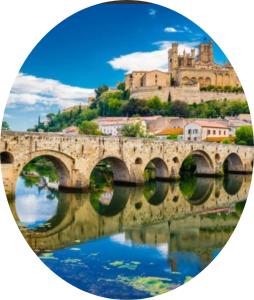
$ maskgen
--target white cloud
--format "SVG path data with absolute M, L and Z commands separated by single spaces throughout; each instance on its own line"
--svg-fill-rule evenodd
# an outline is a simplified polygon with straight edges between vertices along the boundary
M 20 72 L 15 81 L 10 94 L 8 101 L 8 106 L 14 106 L 18 104 L 29 105 L 34 105 L 38 104 L 47 106 L 56 105 L 60 107 L 60 108 L 64 108 L 86 102 L 88 97 L 94 95 L 94 89 L 81 88 L 63 84 L 56 80 L 38 77 L 21 73 Z
M 119 70 L 123 70 L 127 73 L 134 71 L 144 70 L 145 71 L 153 70 L 155 69 L 163 71 L 168 71 L 168 50 L 172 45 L 173 41 L 161 41 L 154 43 L 158 48 L 158 50 L 147 52 L 136 52 L 114 58 L 108 62 L 114 69 Z M 182 54 L 184 50 L 188 53 L 194 47 L 196 47 L 198 43 L 191 42 L 189 43 L 185 42 L 185 43 L 180 42 L 179 45 L 179 53 Z
M 164 32 L 169 33 L 192 33 L 192 31 L 188 28 L 190 27 L 177 25 L 176 27 L 166 27 L 164 28 Z
M 149 13 L 148 11 L 149 15 L 153 16 L 157 14 L 157 11 L 154 9 L 149 9 Z
M 48 199 L 46 194 L 41 194 L 37 196 L 33 194 L 26 194 L 24 195 L 18 195 L 16 201 L 16 210 L 20 221 L 28 225 L 38 222 L 45 222 L 52 218 L 56 213 L 58 203 L 58 199 Z
M 131 72 L 135 70 L 145 70 L 143 71 L 157 69 L 166 71 L 167 67 L 167 51 L 165 50 L 155 50 L 157 51 L 145 52 L 136 52 L 125 55 L 115 58 L 112 59 L 109 63 L 114 69 L 119 70 L 123 70 L 127 72 Z
M 165 29 L 164 27 L 164 32 L 170 33 L 174 33 L 179 31 L 173 27 L 166 27 Z

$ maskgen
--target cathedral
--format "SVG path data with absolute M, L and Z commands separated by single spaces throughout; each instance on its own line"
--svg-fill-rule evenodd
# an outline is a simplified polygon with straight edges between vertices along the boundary
M 232 66 L 228 63 L 221 65 L 214 63 L 213 43 L 211 42 L 200 44 L 198 53 L 196 53 L 196 49 L 191 49 L 190 53 L 183 52 L 183 54 L 179 54 L 177 43 L 173 43 L 168 52 L 168 72 L 163 72 L 158 70 L 144 71 L 134 71 L 131 73 L 126 75 L 125 80 L 126 89 L 130 90 L 132 92 L 147 89 L 161 89 L 172 86 L 177 87 L 195 87 L 199 89 L 208 86 L 224 87 L 228 86 L 233 87 L 240 87 L 240 82 Z

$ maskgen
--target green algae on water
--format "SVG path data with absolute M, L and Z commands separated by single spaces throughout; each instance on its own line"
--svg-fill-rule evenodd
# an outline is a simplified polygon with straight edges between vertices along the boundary
M 138 290 L 144 291 L 149 293 L 153 296 L 159 295 L 167 292 L 177 287 L 176 286 L 176 285 L 171 283 L 171 279 L 165 278 L 155 277 L 149 276 L 151 277 L 144 277 L 136 276 L 138 277 L 133 277 L 117 276 L 117 281 L 121 283 L 132 287 Z

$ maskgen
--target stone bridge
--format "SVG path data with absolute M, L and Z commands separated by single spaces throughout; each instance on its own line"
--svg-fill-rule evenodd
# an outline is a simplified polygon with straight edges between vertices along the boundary
M 196 162 L 196 174 L 201 175 L 223 175 L 223 162 L 228 161 L 228 171 L 238 173 L 248 173 L 252 172 L 252 168 L 254 155 L 253 147 L 234 145 L 228 145 L 216 143 L 190 142 L 181 142 L 165 140 L 133 138 L 75 135 L 68 135 L 53 133 L 43 133 L 13 132 L 3 131 L 1 137 L 0 145 L 2 176 L 5 189 L 7 194 L 15 193 L 16 181 L 25 165 L 35 158 L 42 156 L 46 157 L 54 163 L 60 176 L 60 188 L 67 190 L 85 190 L 88 188 L 91 174 L 96 165 L 100 162 L 106 160 L 110 163 L 113 173 L 114 181 L 117 182 L 139 185 L 144 183 L 144 171 L 148 163 L 151 162 L 156 166 L 156 175 L 158 179 L 166 180 L 179 178 L 181 165 L 188 156 L 192 155 Z

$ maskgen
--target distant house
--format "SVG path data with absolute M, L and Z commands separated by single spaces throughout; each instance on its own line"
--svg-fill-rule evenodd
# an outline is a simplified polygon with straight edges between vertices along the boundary
M 229 129 L 228 125 L 224 122 L 218 121 L 208 121 L 198 120 L 190 123 L 185 126 L 184 129 L 183 140 L 186 141 L 209 141 L 220 142 L 224 139 L 228 137 L 229 137 Z
M 239 120 L 244 121 L 250 123 L 251 123 L 251 115 L 249 114 L 239 114 L 238 117 Z
M 125 125 L 129 125 L 134 124 L 140 122 L 144 133 L 146 133 L 147 127 L 145 122 L 140 118 L 116 117 L 107 117 L 103 118 L 99 118 L 94 121 L 98 124 L 99 129 L 102 133 L 106 135 L 117 136 L 121 135 L 121 130 Z
M 249 126 L 250 124 L 251 123 L 238 119 L 230 119 L 232 120 L 228 120 L 229 131 L 229 135 L 231 136 L 235 136 L 235 133 L 238 128 L 242 126 L 247 126 L 245 125 Z
M 62 130 L 63 133 L 66 134 L 78 134 L 79 132 L 79 128 L 75 126 L 71 126 L 69 127 L 68 127 Z

